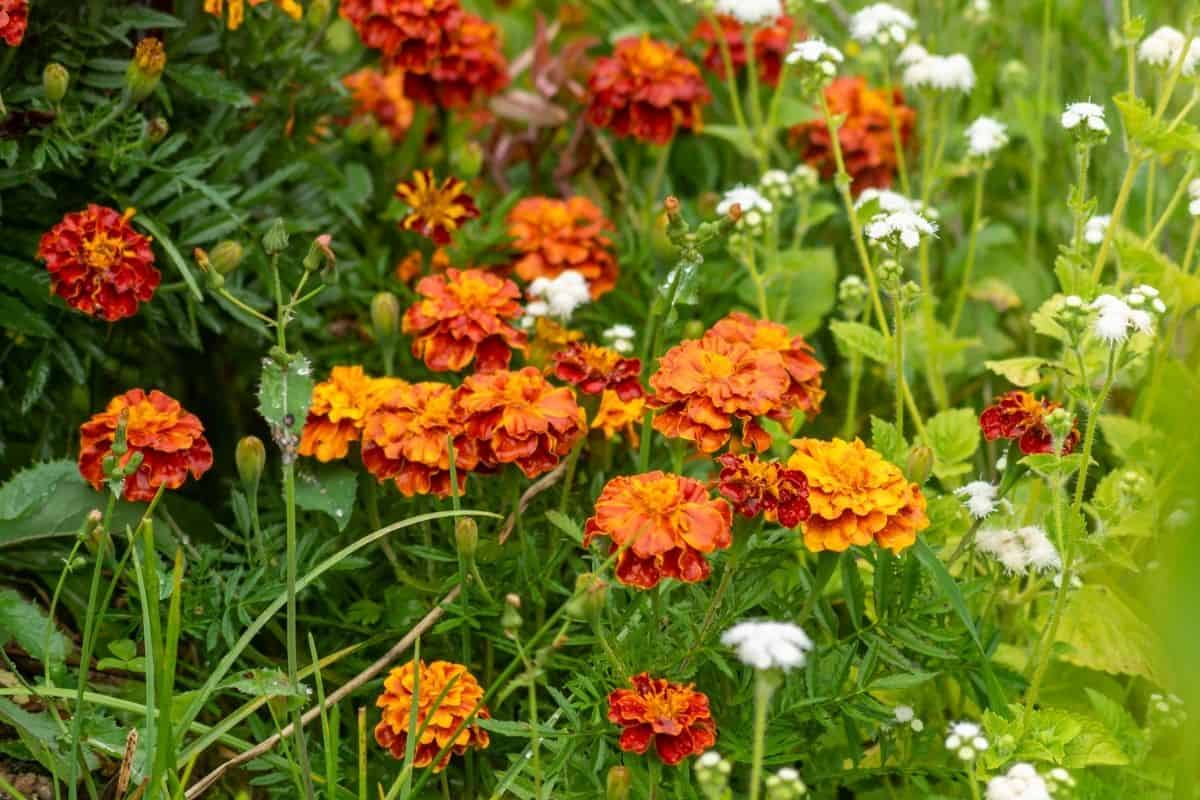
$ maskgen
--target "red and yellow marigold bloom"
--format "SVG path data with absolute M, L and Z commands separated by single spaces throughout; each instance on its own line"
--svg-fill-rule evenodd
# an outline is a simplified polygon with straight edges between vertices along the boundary
M 22 43 L 28 25 L 28 0 L 0 0 L 0 37 L 9 47 L 16 47 Z
M 619 274 L 610 233 L 616 229 L 595 203 L 585 197 L 578 195 L 565 200 L 543 197 L 529 197 L 518 202 L 509 213 L 507 218 L 509 235 L 513 237 L 513 247 L 521 254 L 514 266 L 516 274 L 526 282 L 540 277 L 555 278 L 567 269 L 578 271 L 587 281 L 592 298 L 597 299 L 614 287 Z
M 521 316 L 520 292 L 515 283 L 483 270 L 458 270 L 451 267 L 442 274 L 426 276 L 417 283 L 416 291 L 423 298 L 407 309 L 402 322 L 402 332 L 413 337 L 412 353 L 434 371 L 459 371 L 475 360 L 477 370 L 484 371 L 507 368 L 513 349 L 525 350 L 526 336 L 509 323 Z
M 987 440 L 992 441 L 1001 438 L 1016 441 L 1023 454 L 1053 453 L 1053 436 L 1044 423 L 1045 416 L 1062 405 L 1045 399 L 1039 399 L 1032 394 L 1021 390 L 1012 390 L 1001 396 L 980 415 L 981 428 Z M 1074 427 L 1063 443 L 1063 455 L 1071 453 L 1079 441 L 1080 432 Z
M 792 381 L 780 353 L 713 336 L 706 336 L 699 340 L 686 340 L 669 350 L 659 361 L 659 369 L 649 380 L 654 393 L 649 402 L 651 407 L 661 409 L 654 419 L 653 427 L 665 436 L 691 440 L 702 453 L 714 453 L 730 441 L 735 419 L 741 422 L 743 443 L 761 451 L 769 446 L 770 440 L 757 417 L 778 413 L 784 405 Z
M 123 214 L 111 208 L 90 204 L 85 210 L 68 214 L 42 237 L 38 249 L 38 258 L 44 262 L 50 274 L 52 292 L 65 300 L 69 306 L 90 316 L 98 316 L 110 322 L 133 316 L 141 303 L 149 301 L 160 283 L 161 275 L 156 266 L 150 238 L 137 232 L 129 223 L 134 213 L 132 208 Z
M 118 427 L 124 418 L 127 451 L 118 461 L 123 467 L 135 453 L 141 453 L 142 461 L 137 470 L 125 479 L 123 497 L 128 501 L 147 502 L 153 499 L 160 487 L 173 490 L 182 487 L 189 474 L 197 480 L 212 466 L 213 455 L 200 420 L 194 415 L 185 411 L 176 400 L 157 390 L 132 389 L 111 400 L 105 410 L 95 415 L 80 427 L 80 454 L 78 462 L 80 473 L 98 491 L 105 481 L 103 460 L 111 454 Z
M 785 411 L 799 410 L 811 419 L 818 414 L 826 393 L 822 387 L 822 373 L 825 367 L 812 355 L 813 349 L 802 336 L 792 336 L 784 325 L 754 318 L 742 312 L 732 312 L 713 326 L 705 335 L 746 344 L 755 349 L 774 351 L 780 354 L 791 381 L 785 396 Z M 786 413 L 776 415 L 785 421 Z
M 611 348 L 580 342 L 576 342 L 554 354 L 554 373 L 557 378 L 571 384 L 584 394 L 598 395 L 608 390 L 614 391 L 624 402 L 643 396 L 645 392 L 640 382 L 641 364 L 640 359 L 625 357 Z
M 689 583 L 703 581 L 712 571 L 705 555 L 729 547 L 732 541 L 732 512 L 724 500 L 711 497 L 703 484 L 693 479 L 658 471 L 643 474 L 616 477 L 606 484 L 596 502 L 593 516 L 586 522 L 584 543 L 587 547 L 597 536 L 610 538 L 610 553 L 620 552 L 615 570 L 618 580 L 626 585 L 650 590 L 666 577 Z
M 301 455 L 314 456 L 320 461 L 327 462 L 343 458 L 348 454 L 350 444 L 359 441 L 374 388 L 373 379 L 366 374 L 361 366 L 334 366 L 329 378 L 315 385 L 298 451 Z
M 803 525 L 803 536 L 806 547 L 815 552 L 827 550 L 841 552 L 852 545 L 865 546 L 873 541 L 897 554 L 915 543 L 917 533 L 929 526 L 925 499 L 918 484 L 907 481 L 899 468 L 857 439 L 850 443 L 836 438 L 830 441 L 803 438 L 792 441 L 795 451 L 788 461 L 788 467 L 802 473 L 807 478 L 810 515 Z
M 462 108 L 470 105 L 475 99 L 496 94 L 509 84 L 508 65 L 501 48 L 500 33 L 496 26 L 473 14 L 463 13 L 457 27 L 447 31 L 438 55 L 427 70 L 406 73 L 405 90 L 409 97 L 420 102 L 445 108 Z
M 791 17 L 779 17 L 772 25 L 756 26 L 752 35 L 752 42 L 759 81 L 774 87 L 778 83 L 785 58 L 794 39 L 798 39 L 794 32 L 795 25 Z M 711 18 L 701 18 L 692 32 L 692 38 L 708 45 L 703 60 L 704 67 L 723 80 L 726 74 L 724 52 Z M 743 26 L 733 17 L 726 15 L 717 15 L 717 20 L 721 35 L 725 39 L 730 64 L 736 74 L 746 66 L 747 56 Z
M 852 179 L 852 192 L 856 195 L 867 187 L 886 188 L 892 185 L 897 167 L 896 147 L 888 107 L 888 90 L 870 88 L 862 77 L 841 77 L 833 80 L 824 90 L 831 115 L 844 115 L 844 121 L 839 129 L 839 139 L 847 171 Z M 836 171 L 836 162 L 828 129 L 822 117 L 792 128 L 792 138 L 802 149 L 802 156 L 807 163 L 819 170 L 823 178 L 830 179 Z M 891 97 L 902 147 L 909 147 L 915 126 L 916 112 L 904 104 L 903 94 L 896 88 Z
M 468 377 L 458 391 L 457 402 L 466 435 L 476 442 L 481 469 L 495 469 L 507 464 L 514 464 L 530 479 L 551 470 L 587 432 L 586 417 L 570 388 L 552 386 L 536 368 L 526 367 L 514 372 L 503 370 L 479 373 Z
M 630 136 L 656 144 L 665 144 L 671 140 L 677 128 L 698 129 L 702 123 L 701 108 L 712 99 L 696 65 L 687 59 L 675 46 L 644 36 L 618 40 L 612 56 L 598 59 L 589 77 L 589 99 L 588 118 L 595 125 L 610 129 L 618 136 Z
M 447 177 L 439 185 L 431 170 L 419 170 L 414 172 L 411 180 L 399 183 L 396 188 L 396 196 L 410 207 L 410 211 L 400 222 L 402 229 L 416 232 L 440 245 L 449 244 L 452 233 L 456 231 L 467 221 L 479 217 L 480 213 L 464 182 L 458 178 Z
M 244 21 L 246 0 L 228 0 L 228 6 L 227 27 L 231 30 L 239 28 Z M 275 4 L 285 13 L 294 20 L 300 20 L 303 15 L 303 8 L 297 0 L 274 0 Z M 205 0 L 204 7 L 205 11 L 219 18 L 223 16 L 226 0 Z M 247 0 L 252 7 L 260 5 L 267 0 Z
M 463 14 L 459 0 L 342 0 L 339 10 L 341 15 L 351 23 L 366 46 L 381 51 L 391 64 L 408 72 L 426 72 L 443 49 L 445 36 L 460 25 Z
M 444 770 L 453 755 L 463 755 L 470 749 L 486 749 L 490 742 L 489 734 L 477 724 L 464 724 L 472 718 L 490 719 L 489 711 L 481 705 L 484 693 L 477 680 L 465 666 L 447 661 L 419 662 L 419 681 L 415 680 L 414 664 L 410 661 L 393 669 L 385 680 L 383 692 L 375 703 L 382 711 L 381 719 L 374 731 L 377 743 L 397 759 L 405 759 L 415 694 L 417 711 L 416 728 L 421 734 L 414 747 L 414 766 L 419 769 L 433 765 L 435 773 Z M 435 764 L 435 760 L 444 748 L 447 752 Z
M 643 397 L 637 397 L 628 401 L 622 400 L 616 392 L 607 388 L 602 394 L 600 403 L 591 424 L 592 429 L 601 431 L 606 438 L 610 439 L 619 434 L 626 438 L 631 448 L 636 450 L 639 445 L 639 428 L 642 424 L 647 400 Z
M 343 78 L 343 85 L 351 92 L 354 117 L 371 116 L 387 131 L 394 142 L 400 141 L 406 134 L 412 122 L 414 110 L 413 102 L 405 95 L 405 73 L 395 69 L 383 71 L 371 68 L 363 68 Z
M 736 454 L 728 453 L 716 458 L 721 467 L 717 482 L 719 493 L 729 501 L 737 512 L 748 518 L 759 516 L 770 522 L 778 522 L 785 527 L 794 528 L 809 517 L 808 484 L 803 473 L 773 461 L 760 461 L 755 454 Z
M 608 719 L 623 728 L 618 744 L 623 751 L 644 754 L 653 742 L 657 754 L 664 764 L 673 766 L 689 756 L 702 754 L 716 743 L 716 731 L 707 696 L 694 690 L 693 684 L 677 684 L 642 673 L 631 677 L 629 689 L 615 689 L 608 697 Z
M 362 460 L 368 471 L 381 481 L 391 479 L 402 494 L 408 497 L 431 494 L 444 498 L 451 494 L 449 440 L 454 439 L 454 461 L 459 493 L 463 490 L 468 472 L 478 463 L 475 441 L 464 436 L 455 401 L 455 388 L 446 384 L 429 382 L 410 384 L 399 380 L 380 395 L 366 418 L 362 433 Z

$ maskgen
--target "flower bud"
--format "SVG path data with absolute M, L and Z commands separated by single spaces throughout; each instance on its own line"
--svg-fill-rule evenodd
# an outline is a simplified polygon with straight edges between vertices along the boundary
M 838 298 L 841 312 L 847 319 L 854 320 L 858 319 L 866 308 L 869 295 L 867 286 L 863 280 L 857 276 L 852 275 L 843 278 L 838 287 Z
M 925 445 L 916 445 L 910 451 L 907 459 L 906 474 L 909 479 L 919 485 L 924 483 L 931 474 L 934 460 L 934 454 L 931 448 Z
M 135 104 L 147 98 L 157 87 L 166 64 L 166 54 L 161 40 L 151 37 L 142 40 L 136 47 L 135 54 L 126 72 L 126 83 L 131 99 Z
M 473 560 L 478 547 L 479 539 L 477 522 L 471 517 L 460 517 L 455 523 L 455 541 L 458 552 L 468 561 Z
M 1063 444 L 1074 428 L 1074 419 L 1072 415 L 1061 407 L 1053 410 L 1044 417 L 1044 423 L 1052 438 L 1055 451 L 1061 453 Z
M 306 23 L 313 29 L 318 29 L 325 24 L 329 17 L 331 10 L 331 0 L 311 0 L 306 15 Z
M 1001 68 L 999 78 L 1000 87 L 1009 92 L 1018 93 L 1025 91 L 1030 86 L 1030 70 L 1024 62 L 1018 59 L 1014 59 L 1005 63 Z
M 576 579 L 574 596 L 568 604 L 567 611 L 570 615 L 576 618 L 594 621 L 598 620 L 606 604 L 607 596 L 607 583 L 595 573 L 580 573 Z
M 370 310 L 373 329 L 376 340 L 385 342 L 393 339 L 398 333 L 400 326 L 400 304 L 395 294 L 388 292 L 379 292 L 372 299 Z
M 500 619 L 501 626 L 507 636 L 511 638 L 515 636 L 522 623 L 520 612 L 521 601 L 519 596 L 510 592 L 505 598 L 505 606 Z
M 339 17 L 332 21 L 326 31 L 324 45 L 327 50 L 336 55 L 346 54 L 356 47 L 358 43 L 358 37 L 352 25 L 346 20 Z
M 773 775 L 768 776 L 765 782 L 768 800 L 796 800 L 807 793 L 807 789 L 796 770 L 791 768 L 783 768 Z
M 393 146 L 393 142 L 390 131 L 381 126 L 377 126 L 371 131 L 369 140 L 372 154 L 379 158 L 385 158 L 392 152 Z
M 355 119 L 345 128 L 345 136 L 348 142 L 352 144 L 359 145 L 368 141 L 371 137 L 378 124 L 373 116 L 362 116 Z
M 327 234 L 321 234 L 314 239 L 303 262 L 305 269 L 309 271 L 315 271 L 322 268 L 331 269 L 336 265 L 336 257 L 331 248 L 331 236 Z
M 244 256 L 244 249 L 239 242 L 232 240 L 222 240 L 208 254 L 213 268 L 218 272 L 224 275 L 231 273 L 239 266 Z
M 470 180 L 479 175 L 484 159 L 484 153 L 480 144 L 473 140 L 453 149 L 451 156 L 453 171 L 456 176 L 464 180 Z
M 687 322 L 683 329 L 683 338 L 689 340 L 701 338 L 705 334 L 705 329 L 703 323 L 695 318 Z
M 903 278 L 903 269 L 898 260 L 891 258 L 886 258 L 880 262 L 877 269 L 881 286 L 890 293 L 895 293 L 898 289 Z
M 265 445 L 259 437 L 250 435 L 242 438 L 237 444 L 235 452 L 235 460 L 240 480 L 248 494 L 255 494 L 261 477 L 264 470 L 266 457 Z
M 723 800 L 727 788 L 732 767 L 729 762 L 725 759 L 715 750 L 710 750 L 699 757 L 695 762 L 694 771 L 701 791 L 707 800 Z
M 43 74 L 43 88 L 48 101 L 53 105 L 58 105 L 65 96 L 69 85 L 70 77 L 69 71 L 61 64 L 56 62 L 52 62 L 45 67 Z
M 629 800 L 632 780 L 630 770 L 624 766 L 614 766 L 608 771 L 606 782 L 606 800 Z
M 170 131 L 170 126 L 167 120 L 161 116 L 157 116 L 147 121 L 146 126 L 146 136 L 151 144 L 157 144 L 164 140 Z
M 263 248 L 268 255 L 276 255 L 286 250 L 289 243 L 289 236 L 284 221 L 280 218 L 276 218 L 273 222 L 262 240 L 262 244 Z

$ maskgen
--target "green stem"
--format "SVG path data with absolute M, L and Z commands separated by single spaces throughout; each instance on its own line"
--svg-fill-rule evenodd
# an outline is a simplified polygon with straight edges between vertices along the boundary
M 1162 214 L 1146 236 L 1147 243 L 1152 245 L 1156 242 L 1188 190 L 1188 186 L 1196 172 L 1196 164 L 1192 163 L 1181 180 Z
M 1116 365 L 1126 350 L 1122 347 L 1119 351 L 1116 347 L 1111 350 L 1104 382 L 1102 387 L 1090 409 L 1081 455 L 1082 459 L 1079 469 L 1079 475 L 1072 505 L 1072 509 L 1077 512 L 1081 510 L 1086 486 L 1086 482 L 1098 418 L 1114 382 L 1116 373 Z
M 1140 154 L 1131 153 L 1129 164 L 1124 175 L 1105 235 L 1094 263 L 1091 278 L 1093 284 L 1098 284 L 1102 275 L 1109 250 L 1112 244 L 1116 231 L 1120 225 L 1137 173 L 1143 158 Z
M 904 369 L 904 350 L 903 346 L 904 332 L 904 313 L 903 304 L 900 296 L 901 290 L 898 286 L 893 299 L 893 306 L 895 333 L 893 339 L 894 350 L 893 355 L 896 373 L 895 404 L 895 420 L 898 434 L 902 437 L 904 426 L 904 403 L 906 380 Z
M 763 131 L 765 126 L 761 107 L 755 50 L 750 26 L 743 26 L 743 38 L 747 61 L 747 80 L 749 88 L 751 117 L 758 131 Z M 765 173 L 769 166 L 769 160 L 768 151 L 763 147 L 756 147 L 755 152 L 760 173 Z M 758 137 L 752 137 L 750 141 L 756 141 Z
M 978 236 L 981 226 L 981 218 L 984 182 L 985 173 L 982 169 L 977 173 L 974 185 L 972 208 L 972 221 L 969 236 L 967 253 L 959 289 L 952 312 L 949 331 L 953 337 L 957 334 L 975 264 Z
M 850 380 L 847 401 L 846 414 L 842 429 L 842 438 L 849 440 L 854 434 L 857 429 L 857 415 L 859 392 L 863 374 L 862 358 L 857 354 L 851 354 L 849 363 L 850 373 Z
M 285 498 L 287 582 L 286 635 L 288 680 L 293 693 L 298 694 L 300 690 L 298 674 L 297 615 L 296 589 L 297 577 L 297 536 L 295 466 L 294 461 L 286 458 L 283 467 L 283 478 Z M 306 795 L 311 800 L 314 796 L 307 753 L 299 702 L 292 702 L 291 721 L 293 725 L 295 740 L 295 748 L 300 760 Z M 280 325 L 280 334 L 282 339 L 284 326 Z
M 774 686 L 770 677 L 763 671 L 756 671 L 755 679 L 754 702 L 753 739 L 749 800 L 758 800 L 762 787 L 762 776 L 769 702 L 774 690 Z
M 1027 217 L 1028 227 L 1026 246 L 1026 263 L 1035 263 L 1040 217 L 1041 170 L 1044 157 L 1045 125 L 1046 108 L 1048 99 L 1050 48 L 1054 0 L 1044 0 L 1043 5 L 1035 114 L 1031 140 L 1033 152 L 1030 199 Z
M 739 129 L 749 135 L 749 128 L 741 105 L 740 94 L 737 85 L 737 79 L 730 49 L 720 22 L 715 14 L 710 11 L 706 13 L 706 18 L 714 33 L 721 56 L 725 82 L 729 96 L 734 117 Z
M 747 246 L 744 261 L 755 288 L 756 299 L 760 318 L 768 321 L 769 315 L 766 288 L 761 274 L 757 267 L 757 258 L 755 246 L 753 242 Z
M 911 190 L 899 122 L 894 103 L 894 94 L 890 60 L 886 55 L 883 59 L 884 81 L 884 89 L 887 105 L 887 109 L 897 164 L 897 172 L 899 176 L 902 190 L 905 196 L 911 196 Z
M 1086 203 L 1091 146 L 1084 144 L 1079 147 L 1078 154 L 1078 188 L 1078 195 L 1075 200 L 1076 205 L 1075 212 L 1074 231 L 1072 241 L 1072 248 L 1076 253 L 1081 251 L 1086 224 Z

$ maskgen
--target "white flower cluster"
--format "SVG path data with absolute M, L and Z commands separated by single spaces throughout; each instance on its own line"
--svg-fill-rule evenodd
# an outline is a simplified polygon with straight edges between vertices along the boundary
M 602 331 L 602 339 L 615 351 L 624 354 L 633 353 L 636 334 L 634 327 L 624 324 L 616 324 Z
M 783 15 L 783 10 L 780 0 L 716 0 L 713 8 L 716 13 L 733 17 L 743 24 L 752 25 L 772 21 Z
M 782 768 L 776 773 L 767 777 L 765 781 L 767 800 L 795 800 L 807 794 L 807 788 L 801 779 L 798 771 L 790 767 Z
M 1110 132 L 1105 119 L 1105 111 L 1103 106 L 1090 102 L 1077 102 L 1068 104 L 1061 118 L 1062 127 L 1067 130 L 1076 130 L 1081 124 L 1086 131 L 1106 135 Z
M 796 43 L 786 57 L 786 63 L 791 64 L 803 63 L 816 70 L 826 77 L 831 78 L 836 74 L 838 66 L 845 58 L 839 49 L 827 44 L 822 38 L 813 38 Z
M 962 721 L 953 723 L 949 727 L 948 735 L 945 741 L 945 747 L 956 754 L 962 761 L 971 761 L 980 753 L 989 749 L 989 743 L 983 735 L 982 729 L 978 724 L 973 722 Z
M 922 213 L 931 216 L 930 210 L 923 207 L 919 200 L 914 200 L 892 190 L 869 187 L 864 189 L 855 200 L 854 205 L 856 211 L 873 201 L 877 201 L 880 212 L 890 212 L 907 211 L 915 213 Z
M 986 800 L 1052 800 L 1048 785 L 1031 764 L 1021 762 L 1011 767 L 1005 775 L 992 778 L 987 785 Z
M 990 482 L 976 479 L 957 489 L 954 493 L 964 498 L 963 503 L 974 519 L 984 519 L 996 510 L 998 503 L 998 487 Z
M 909 54 L 909 62 L 902 75 L 902 83 L 913 88 L 940 91 L 957 91 L 965 94 L 971 92 L 976 82 L 976 76 L 972 64 L 965 54 L 960 53 L 944 56 L 925 53 L 923 57 L 919 57 L 915 51 Z
M 748 621 L 737 624 L 722 635 L 722 643 L 734 649 L 742 662 L 758 670 L 779 669 L 785 671 L 804 666 L 807 652 L 812 649 L 813 643 L 801 627 L 791 623 L 766 621 Z
M 909 726 L 913 732 L 919 733 L 924 730 L 924 725 L 923 721 L 915 716 L 915 711 L 911 706 L 903 705 L 898 705 L 893 710 L 893 714 L 897 724 Z
M 1084 239 L 1088 244 L 1095 245 L 1101 244 L 1111 220 L 1111 215 L 1098 215 L 1090 218 L 1086 221 L 1084 228 Z
M 770 169 L 763 174 L 759 181 L 759 191 L 771 202 L 776 202 L 792 198 L 796 190 L 791 177 L 786 171 L 779 169 Z
M 1188 185 L 1187 191 L 1189 196 L 1189 201 L 1188 210 L 1190 215 L 1195 217 L 1200 215 L 1200 178 L 1192 180 Z
M 1014 531 L 1005 529 L 983 529 L 977 533 L 976 544 L 980 551 L 993 557 L 1011 574 L 1025 574 L 1030 570 L 1041 572 L 1061 570 L 1061 558 L 1056 548 L 1042 528 L 1035 526 L 1024 526 Z
M 990 117 L 981 116 L 969 125 L 964 132 L 968 142 L 968 154 L 973 157 L 983 159 L 988 159 L 1010 142 L 1006 125 Z
M 588 282 L 582 274 L 575 270 L 566 270 L 554 278 L 538 277 L 528 286 L 527 293 L 532 299 L 525 307 L 526 314 L 530 317 L 552 316 L 565 321 L 571 317 L 577 308 L 591 301 Z
M 743 184 L 726 191 L 716 208 L 717 214 L 723 217 L 727 215 L 735 204 L 740 207 L 741 216 L 738 222 L 738 226 L 751 232 L 756 233 L 761 231 L 766 221 L 766 217 L 773 212 L 775 206 L 756 188 Z
M 1150 33 L 1140 44 L 1137 52 L 1138 60 L 1152 67 L 1160 69 L 1172 69 L 1186 46 L 1187 50 L 1180 72 L 1187 77 L 1193 75 L 1200 60 L 1200 50 L 1195 39 L 1190 40 L 1180 31 L 1170 26 L 1163 26 Z
M 901 246 L 911 250 L 918 246 L 922 236 L 935 236 L 938 228 L 936 223 L 917 211 L 906 209 L 880 213 L 873 217 L 865 227 L 864 231 L 868 239 L 877 244 L 897 249 Z
M 1057 767 L 1050 770 L 1044 777 L 1046 783 L 1049 791 L 1052 796 L 1057 794 L 1060 789 L 1064 789 L 1069 790 L 1075 787 L 1076 783 L 1074 779 L 1066 769 Z
M 851 16 L 849 23 L 849 32 L 852 39 L 864 44 L 875 43 L 881 45 L 902 44 L 906 41 L 909 31 L 915 30 L 917 22 L 908 14 L 887 3 L 875 3 L 865 7 Z
M 1158 693 L 1153 693 L 1148 697 L 1147 725 L 1152 728 L 1163 728 L 1174 729 L 1178 728 L 1186 721 L 1187 717 L 1182 698 L 1173 693 L 1165 695 Z
M 1155 288 L 1144 284 L 1134 288 L 1122 299 L 1110 294 L 1099 295 L 1090 307 L 1098 312 L 1092 324 L 1092 332 L 1101 340 L 1111 345 L 1122 343 L 1127 339 L 1131 331 L 1153 334 L 1158 316 L 1166 312 L 1166 307 Z

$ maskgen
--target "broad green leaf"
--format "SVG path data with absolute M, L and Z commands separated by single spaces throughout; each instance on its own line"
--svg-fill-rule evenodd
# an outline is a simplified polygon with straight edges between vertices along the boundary
M 1004 377 L 1012 384 L 1019 387 L 1028 387 L 1041 381 L 1040 369 L 1048 363 L 1045 359 L 1038 357 L 1017 357 L 1001 360 L 993 360 L 985 361 L 985 367 L 995 373 Z
M 826 315 L 832 310 L 836 301 L 837 265 L 831 248 L 789 250 L 781 252 L 765 277 L 765 283 L 769 307 L 775 309 L 772 318 L 784 323 L 795 334 L 806 335 L 817 329 Z M 744 300 L 747 290 L 753 294 L 751 281 L 741 283 Z
M 1142 99 L 1124 92 L 1113 97 L 1113 101 L 1121 114 L 1127 134 L 1138 145 L 1160 156 L 1165 156 L 1181 151 L 1200 152 L 1200 133 L 1194 125 L 1182 120 L 1173 124 L 1168 114 L 1157 120 L 1149 105 Z
M 229 683 L 227 687 L 249 696 L 281 697 L 294 696 L 308 696 L 302 685 L 293 690 L 286 674 L 280 670 L 264 669 L 256 669 L 239 673 L 236 678 Z
M 908 459 L 909 445 L 905 439 L 899 432 L 894 424 L 872 415 L 871 419 L 872 447 L 891 463 L 903 467 Z
M 280 358 L 272 356 L 263 359 L 263 367 L 259 388 L 259 412 L 272 428 L 273 433 L 278 441 L 281 433 L 298 438 L 303 429 L 314 386 L 311 363 L 304 355 L 292 354 L 283 365 Z
M 9 520 L 15 519 L 36 508 L 51 494 L 60 481 L 78 478 L 78 467 L 74 461 L 62 460 L 33 465 L 16 474 L 0 488 L 0 519 Z
M 881 364 L 887 364 L 891 362 L 892 357 L 884 335 L 874 328 L 862 323 L 842 320 L 830 322 L 830 329 L 834 336 L 840 350 L 847 356 L 857 354 Z
M 9 519 L 0 524 L 0 549 L 51 537 L 77 535 L 87 515 L 94 510 L 103 511 L 107 501 L 105 494 L 92 489 L 79 474 L 77 470 L 59 466 L 39 474 L 47 479 L 48 485 L 30 494 L 27 490 L 28 484 L 24 481 L 25 489 L 8 490 L 8 484 L 0 492 L 0 498 L 7 498 L 13 509 L 22 508 L 20 515 Z M 136 525 L 145 510 L 145 505 L 118 502 L 113 515 L 113 530 L 123 530 L 128 525 Z M 73 462 L 51 462 L 57 464 L 73 464 Z M 31 497 L 35 498 L 33 502 L 25 503 Z
M 14 589 L 0 589 L 0 646 L 7 641 L 13 641 L 34 658 L 43 662 L 62 663 L 71 649 L 71 644 L 67 637 L 53 625 L 40 607 L 24 597 Z
M 967 408 L 952 409 L 938 413 L 926 421 L 927 444 L 933 451 L 935 458 L 935 474 L 944 475 L 943 469 L 952 468 L 969 459 L 979 447 L 980 431 L 978 419 L 974 410 Z
M 723 140 L 733 145 L 741 155 L 751 158 L 755 157 L 756 149 L 755 144 L 747 131 L 739 126 L 716 124 L 705 124 L 699 131 L 704 135 Z
M 1123 461 L 1129 461 L 1134 453 L 1137 445 L 1146 443 L 1150 440 L 1157 438 L 1156 430 L 1146 423 L 1130 418 L 1117 415 L 1102 415 L 1097 419 L 1105 441 Z
M 1165 685 L 1167 680 L 1160 652 L 1160 644 L 1154 632 L 1146 622 L 1147 616 L 1132 609 L 1108 587 L 1093 583 L 1088 583 L 1071 593 L 1059 628 L 1058 641 L 1069 646 L 1058 656 L 1062 660 L 1078 666 L 1110 673 L 1140 676 L 1159 686 Z
M 984 753 L 984 763 L 990 769 L 997 769 L 1014 761 L 1040 761 L 1072 769 L 1079 769 L 1096 765 L 1122 765 L 1130 763 L 1119 743 L 1100 721 L 1088 715 L 1060 708 L 1020 709 L 1013 706 L 1011 719 L 1003 719 L 990 711 L 985 713 L 983 719 L 988 740 L 994 745 Z
M 20 300 L 6 294 L 0 294 L 0 324 L 12 333 L 42 338 L 52 337 L 56 335 L 54 327 L 42 316 L 29 308 Z
M 344 530 L 352 515 L 357 493 L 357 472 L 340 464 L 310 464 L 306 462 L 297 468 L 296 483 L 296 505 L 304 510 L 322 512 L 335 520 L 339 530 Z

